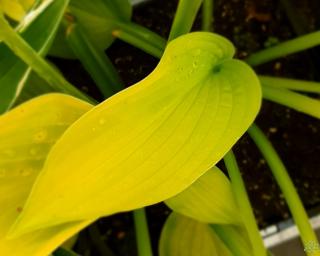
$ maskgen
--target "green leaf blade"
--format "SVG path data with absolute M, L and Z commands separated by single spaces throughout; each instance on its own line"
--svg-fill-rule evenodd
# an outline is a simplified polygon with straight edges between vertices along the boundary
M 0 64 L 0 113 L 4 113 L 6 111 L 12 106 L 19 95 L 29 74 L 31 69 L 8 48 L 4 43 L 0 43 L 0 57 L 1 55 Z M 48 50 L 52 42 L 65 9 L 69 1 L 67 0 L 57 0 L 47 6 L 36 18 L 32 20 L 32 24 L 25 24 L 26 27 L 20 35 L 41 55 L 44 56 Z
M 93 0 L 89 1 L 85 0 L 71 0 L 67 10 L 67 14 L 71 15 L 71 19 L 75 19 L 77 23 L 81 25 L 89 39 L 94 42 L 95 46 L 101 51 L 102 51 L 109 47 L 115 39 L 112 35 L 112 31 L 118 27 L 117 22 L 126 22 L 130 21 L 132 11 L 132 7 L 128 0 L 115 0 L 111 1 L 99 0 Z M 66 40 L 66 29 L 62 26 L 61 26 L 55 39 L 53 46 L 50 50 L 50 54 L 58 57 L 67 58 L 73 58 L 75 57 Z

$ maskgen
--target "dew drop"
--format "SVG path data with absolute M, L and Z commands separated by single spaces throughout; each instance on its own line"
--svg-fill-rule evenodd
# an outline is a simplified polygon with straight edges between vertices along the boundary
M 39 131 L 39 132 L 35 134 L 34 139 L 36 142 L 41 142 L 45 140 L 47 136 L 47 134 L 46 130 L 43 130 Z
M 104 119 L 100 119 L 99 122 L 100 125 L 104 125 L 106 122 L 106 120 Z
M 32 173 L 32 169 L 30 168 L 24 168 L 20 170 L 19 173 L 20 175 L 26 177 L 24 176 L 28 176 Z
M 56 121 L 60 121 L 62 116 L 61 113 L 56 113 L 55 116 Z
M 198 66 L 198 62 L 196 61 L 194 61 L 192 65 L 194 67 L 192 68 L 197 68 Z
M 30 155 L 35 156 L 38 152 L 36 148 L 31 148 L 30 151 Z

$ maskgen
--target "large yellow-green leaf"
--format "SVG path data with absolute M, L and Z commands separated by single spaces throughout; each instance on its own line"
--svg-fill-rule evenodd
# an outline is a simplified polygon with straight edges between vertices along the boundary
M 132 7 L 128 0 L 71 0 L 69 5 L 67 15 L 72 15 L 77 23 L 85 30 L 86 34 L 95 44 L 99 50 L 104 50 L 112 43 L 115 38 L 112 35 L 112 31 L 119 26 L 117 26 L 117 22 L 128 22 L 131 17 Z M 50 49 L 50 54 L 61 57 L 68 58 L 73 58 L 74 56 L 67 43 L 65 38 L 68 31 L 61 25 L 58 34 L 51 50 Z
M 72 125 L 53 148 L 48 157 L 43 171 L 37 180 L 30 197 L 18 221 L 13 229 L 13 233 L 17 234 L 70 221 L 93 218 L 133 209 L 156 203 L 172 197 L 186 188 L 218 162 L 246 130 L 253 121 L 260 107 L 261 94 L 259 81 L 251 68 L 241 61 L 232 59 L 234 49 L 231 43 L 219 35 L 203 32 L 198 32 L 182 36 L 170 42 L 158 66 L 146 79 L 108 99 L 91 110 Z
M 195 220 L 173 212 L 168 218 L 163 228 L 160 239 L 159 250 L 159 255 L 162 256 L 230 256 L 232 255 L 225 245 L 208 225 L 209 224 L 202 223 Z
M 16 239 L 6 239 L 7 232 L 21 211 L 30 191 L 35 179 L 41 170 L 46 157 L 50 149 L 66 129 L 72 123 L 93 106 L 70 96 L 59 94 L 48 94 L 29 101 L 19 106 L 7 113 L 0 116 L 0 196 L 0 255 L 21 256 L 42 256 L 47 255 L 64 241 L 89 223 L 90 221 L 69 223 L 54 227 L 34 232 Z
M 214 167 L 203 175 L 195 182 L 185 190 L 164 202 L 174 211 L 202 222 L 209 223 L 232 224 L 238 224 L 241 222 L 236 204 L 230 183 L 226 176 L 216 167 Z

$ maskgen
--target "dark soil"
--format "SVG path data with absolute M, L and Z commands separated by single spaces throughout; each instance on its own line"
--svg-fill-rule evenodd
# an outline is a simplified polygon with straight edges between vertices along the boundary
M 284 40 L 293 38 L 298 34 L 314 31 L 320 22 L 319 16 L 320 5 L 317 0 L 299 1 L 291 1 L 295 11 L 295 15 L 300 22 L 300 28 L 290 22 L 286 11 L 280 1 L 272 0 L 218 0 L 215 5 L 214 15 L 215 19 L 214 26 L 215 32 L 223 35 L 230 39 L 238 49 L 237 58 L 243 58 L 258 50 Z M 257 119 L 257 123 L 266 133 L 282 158 L 288 170 L 307 209 L 311 209 L 320 205 L 320 121 L 277 104 L 264 101 L 262 109 Z M 264 160 L 249 137 L 245 135 L 235 146 L 235 150 L 259 226 L 263 227 L 291 217 L 285 201 Z M 104 248 L 106 243 L 118 255 L 136 255 L 133 224 L 131 213 L 124 213 L 99 220 L 94 227 L 82 231 L 75 250 L 83 255 L 108 255 Z M 130 86 L 148 75 L 159 61 L 134 47 L 117 40 L 106 52 L 116 66 L 126 86 Z M 320 77 L 316 72 L 320 55 L 318 49 L 293 55 L 261 66 L 255 70 L 260 74 L 264 74 L 312 80 Z M 135 9 L 133 17 L 134 21 L 147 27 L 163 36 L 167 37 L 178 1 L 166 0 L 154 0 Z M 77 61 L 70 62 L 55 60 L 58 65 L 64 67 L 63 71 L 68 79 L 101 100 L 101 96 L 94 87 L 92 81 Z M 147 208 L 150 229 L 155 253 L 161 228 L 170 211 L 162 204 Z M 196 30 L 201 19 L 199 15 Z

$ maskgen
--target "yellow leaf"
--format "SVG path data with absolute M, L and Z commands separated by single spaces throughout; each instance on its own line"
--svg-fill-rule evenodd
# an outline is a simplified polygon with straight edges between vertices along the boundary
M 9 229 L 21 211 L 35 179 L 41 170 L 46 157 L 51 147 L 59 138 L 66 129 L 72 123 L 92 107 L 92 106 L 73 97 L 61 94 L 48 94 L 29 101 L 0 116 L 0 196 L 0 255 L 21 256 L 40 256 L 47 255 L 63 242 L 89 223 L 89 221 L 68 223 L 58 226 L 39 231 L 34 232 L 16 239 L 7 239 L 6 236 Z
M 216 167 L 214 167 L 203 175 L 195 182 L 185 190 L 164 202 L 174 211 L 202 222 L 208 223 L 225 224 L 239 224 L 241 221 L 239 217 L 239 214 L 233 194 L 230 182 L 224 174 Z
M 158 66 L 146 79 L 108 99 L 91 110 L 70 127 L 50 152 L 43 171 L 37 180 L 25 207 L 11 233 L 16 235 L 67 222 L 95 218 L 141 207 L 159 202 L 175 195 L 185 189 L 221 159 L 252 123 L 260 108 L 261 92 L 259 81 L 251 68 L 241 61 L 232 59 L 234 48 L 228 40 L 218 35 L 205 32 L 197 32 L 182 36 L 170 42 Z
M 34 3 L 34 0 L 0 0 L 0 9 L 7 15 L 14 20 L 19 21 L 24 17 L 27 11 L 31 8 L 33 3 Z
M 160 239 L 159 250 L 159 256 L 231 256 L 231 254 L 224 244 L 214 232 L 207 224 L 199 222 L 195 220 L 173 212 L 168 218 L 163 228 Z
M 173 211 L 201 222 L 215 224 L 210 226 L 233 254 L 239 256 L 246 256 L 252 254 L 252 250 L 251 243 L 248 237 L 247 232 L 240 217 L 239 212 L 233 193 L 230 182 L 216 166 L 203 175 L 195 182 L 185 190 L 173 197 L 165 201 L 165 202 Z

